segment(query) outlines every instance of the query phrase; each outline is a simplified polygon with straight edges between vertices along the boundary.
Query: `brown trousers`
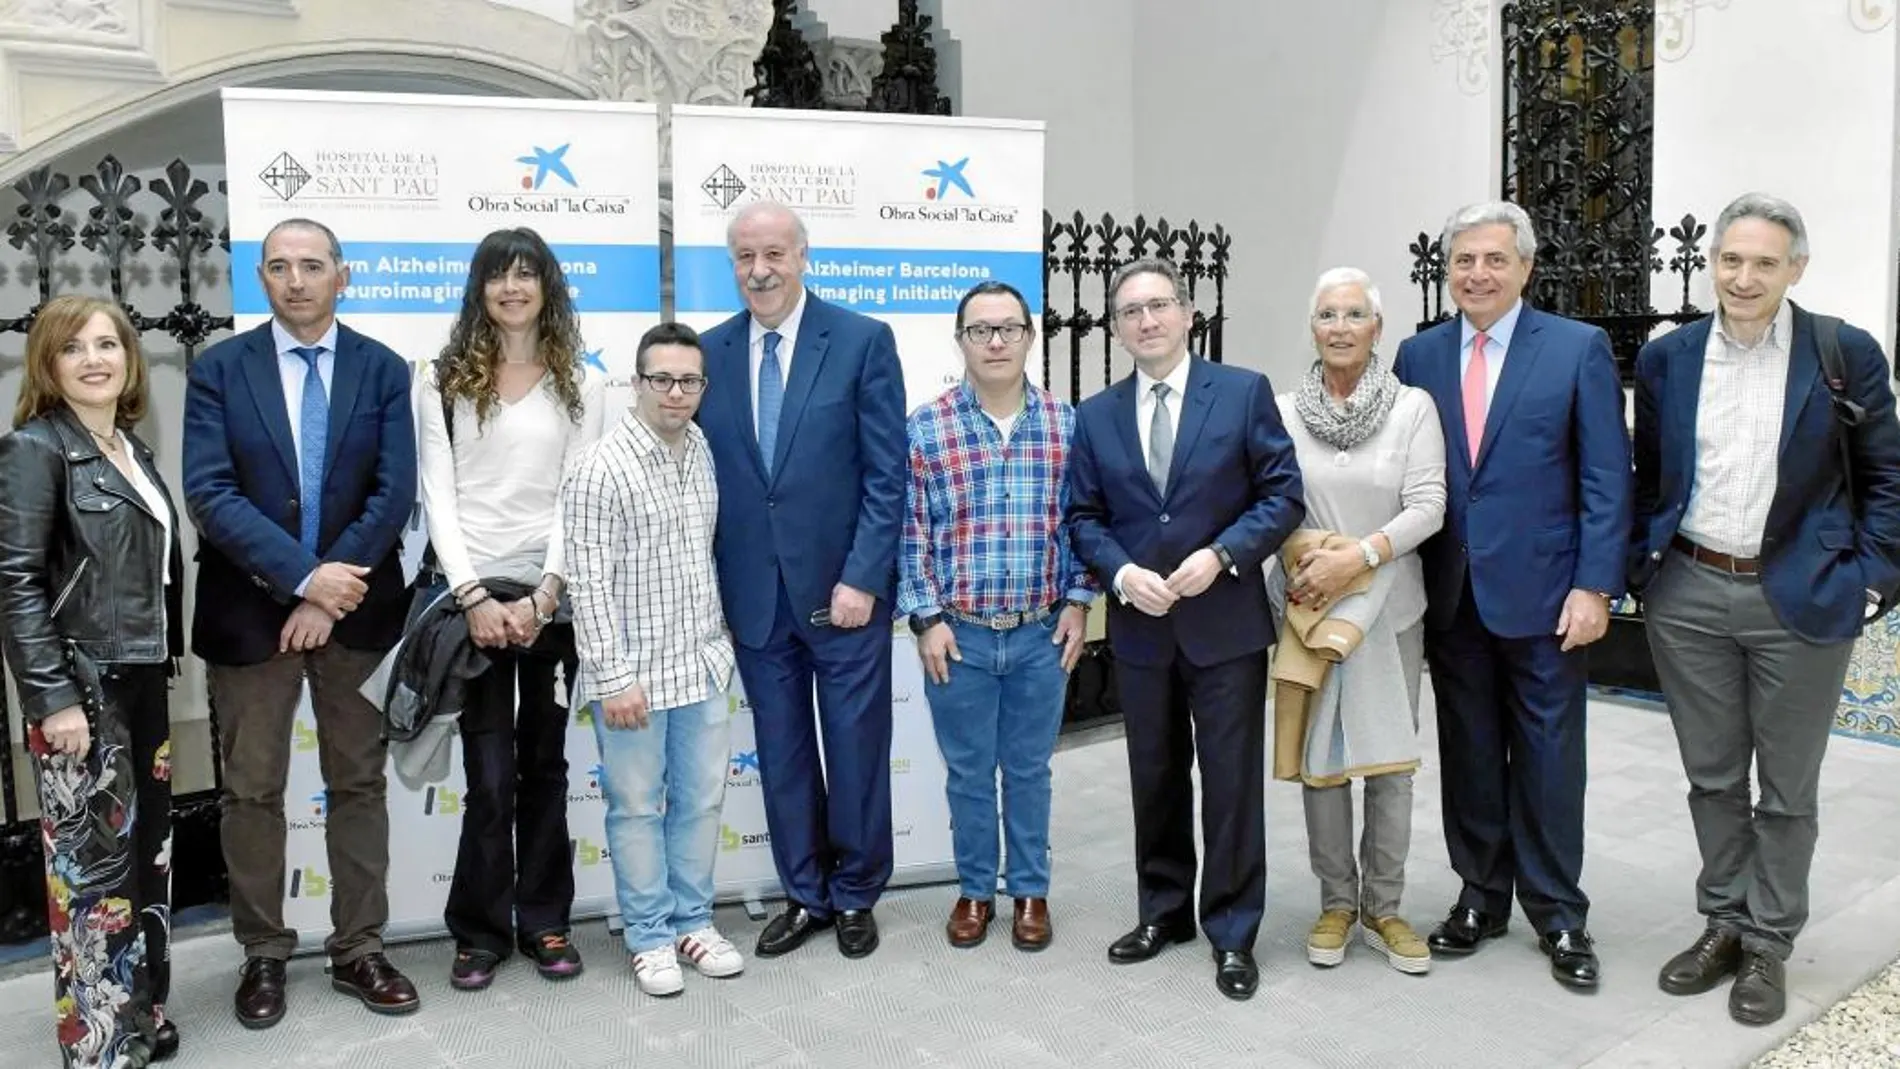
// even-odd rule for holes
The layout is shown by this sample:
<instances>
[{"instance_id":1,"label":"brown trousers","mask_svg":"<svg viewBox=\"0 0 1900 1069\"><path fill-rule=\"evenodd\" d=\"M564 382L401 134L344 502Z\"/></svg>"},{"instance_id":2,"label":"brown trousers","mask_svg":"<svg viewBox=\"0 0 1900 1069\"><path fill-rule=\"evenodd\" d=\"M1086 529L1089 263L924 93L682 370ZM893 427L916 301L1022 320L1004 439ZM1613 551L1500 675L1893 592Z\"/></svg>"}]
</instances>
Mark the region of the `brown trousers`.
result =
<instances>
[{"instance_id":1,"label":"brown trousers","mask_svg":"<svg viewBox=\"0 0 1900 1069\"><path fill-rule=\"evenodd\" d=\"M315 716L319 763L328 794L326 847L331 876L331 934L324 944L327 955L339 965L382 950L382 929L387 920L388 823L385 776L386 748L381 739L380 714L357 691L383 658L381 653L352 650L333 643L312 652L280 654L253 666L208 665L208 689L217 714L224 773L222 797L222 845L229 873L233 934L250 956L287 960L297 945L297 933L284 925L286 823L284 797L292 749L292 728L303 685L308 678Z\"/></svg>"}]
</instances>

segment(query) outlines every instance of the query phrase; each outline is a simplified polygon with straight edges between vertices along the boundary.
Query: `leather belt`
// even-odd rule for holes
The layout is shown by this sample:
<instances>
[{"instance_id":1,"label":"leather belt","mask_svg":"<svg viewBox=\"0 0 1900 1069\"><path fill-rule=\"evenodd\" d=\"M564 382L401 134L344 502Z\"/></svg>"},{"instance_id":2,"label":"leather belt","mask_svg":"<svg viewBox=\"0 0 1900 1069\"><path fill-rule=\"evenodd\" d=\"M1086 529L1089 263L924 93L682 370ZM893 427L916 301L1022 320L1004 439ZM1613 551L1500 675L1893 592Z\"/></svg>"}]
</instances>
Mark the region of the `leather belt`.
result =
<instances>
[{"instance_id":1,"label":"leather belt","mask_svg":"<svg viewBox=\"0 0 1900 1069\"><path fill-rule=\"evenodd\" d=\"M969 614L947 607L942 609L945 616L965 623L995 631L1010 630L1026 624L1039 622L1055 613L1058 603L1031 610L996 614L986 617Z\"/></svg>"},{"instance_id":2,"label":"leather belt","mask_svg":"<svg viewBox=\"0 0 1900 1069\"><path fill-rule=\"evenodd\" d=\"M1706 548L1679 534L1672 538L1672 548L1698 562L1733 575L1756 576L1760 574L1761 562L1759 558L1736 557Z\"/></svg>"}]
</instances>

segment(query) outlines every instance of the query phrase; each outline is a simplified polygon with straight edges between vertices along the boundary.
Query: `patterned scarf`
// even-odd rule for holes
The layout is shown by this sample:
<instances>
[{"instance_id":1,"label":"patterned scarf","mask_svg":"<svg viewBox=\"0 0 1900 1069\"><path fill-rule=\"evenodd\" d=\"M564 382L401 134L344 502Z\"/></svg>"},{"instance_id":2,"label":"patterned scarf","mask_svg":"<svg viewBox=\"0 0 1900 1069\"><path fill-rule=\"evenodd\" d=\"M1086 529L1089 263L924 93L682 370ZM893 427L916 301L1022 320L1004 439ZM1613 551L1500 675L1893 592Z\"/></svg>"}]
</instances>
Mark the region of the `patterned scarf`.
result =
<instances>
[{"instance_id":1,"label":"patterned scarf","mask_svg":"<svg viewBox=\"0 0 1900 1069\"><path fill-rule=\"evenodd\" d=\"M1342 451L1349 450L1373 436L1383 424L1396 399L1400 383L1385 367L1375 352L1370 358L1354 390L1341 406L1336 407L1326 391L1322 374L1323 361L1314 360L1297 393L1297 409L1308 431L1320 440Z\"/></svg>"}]
</instances>

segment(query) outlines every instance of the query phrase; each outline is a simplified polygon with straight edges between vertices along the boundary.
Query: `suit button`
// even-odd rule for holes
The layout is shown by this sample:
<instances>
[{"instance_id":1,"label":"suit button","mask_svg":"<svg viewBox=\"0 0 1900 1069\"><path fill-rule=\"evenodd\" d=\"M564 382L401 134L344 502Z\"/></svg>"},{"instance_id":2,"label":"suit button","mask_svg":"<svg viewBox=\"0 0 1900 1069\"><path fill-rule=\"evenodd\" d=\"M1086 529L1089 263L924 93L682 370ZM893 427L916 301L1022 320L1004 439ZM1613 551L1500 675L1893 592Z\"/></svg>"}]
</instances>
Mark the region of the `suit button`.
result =
<instances>
[{"instance_id":1,"label":"suit button","mask_svg":"<svg viewBox=\"0 0 1900 1069\"><path fill-rule=\"evenodd\" d=\"M295 498L292 498L287 501L287 506L294 512L300 510L301 504L299 499Z\"/></svg>"},{"instance_id":2,"label":"suit button","mask_svg":"<svg viewBox=\"0 0 1900 1069\"><path fill-rule=\"evenodd\" d=\"M775 498L768 497L767 502L768 508L775 508L776 503Z\"/></svg>"},{"instance_id":3,"label":"suit button","mask_svg":"<svg viewBox=\"0 0 1900 1069\"><path fill-rule=\"evenodd\" d=\"M1167 513L1161 513L1158 518L1160 523L1165 524L1169 523L1171 519L1170 515Z\"/></svg>"},{"instance_id":4,"label":"suit button","mask_svg":"<svg viewBox=\"0 0 1900 1069\"><path fill-rule=\"evenodd\" d=\"M1663 555L1661 551L1652 551L1650 555L1651 560L1656 561L1661 560Z\"/></svg>"}]
</instances>

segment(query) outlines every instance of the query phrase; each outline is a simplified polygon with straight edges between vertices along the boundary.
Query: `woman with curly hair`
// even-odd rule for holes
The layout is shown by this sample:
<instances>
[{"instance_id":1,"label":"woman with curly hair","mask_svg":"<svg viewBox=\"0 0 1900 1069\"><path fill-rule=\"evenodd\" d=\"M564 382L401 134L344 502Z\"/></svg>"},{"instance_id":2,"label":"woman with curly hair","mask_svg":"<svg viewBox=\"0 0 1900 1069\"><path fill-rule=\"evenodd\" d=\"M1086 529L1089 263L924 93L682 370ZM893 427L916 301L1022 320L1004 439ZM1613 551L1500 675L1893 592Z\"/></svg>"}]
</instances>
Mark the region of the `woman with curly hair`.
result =
<instances>
[{"instance_id":1,"label":"woman with curly hair","mask_svg":"<svg viewBox=\"0 0 1900 1069\"><path fill-rule=\"evenodd\" d=\"M564 747L576 652L563 596L563 547L557 497L564 474L602 433L604 380L583 368L581 336L564 272L546 242L530 228L491 232L474 252L460 313L431 375L422 375L418 407L420 483L432 552L419 601L450 590L465 614L471 640L488 655L492 667L469 684L460 721L467 786L460 842L444 919L457 947L451 971L452 986L468 991L488 987L501 961L518 947L549 980L578 976L583 965L569 938L573 885L566 814L567 766ZM557 665L564 694L556 695Z\"/></svg>"},{"instance_id":2,"label":"woman with curly hair","mask_svg":"<svg viewBox=\"0 0 1900 1069\"><path fill-rule=\"evenodd\" d=\"M28 333L24 374L11 433L0 439L0 638L17 687L39 790L59 1042L64 1066L97 1069L144 1066L178 1051L178 1029L164 1015L170 976L170 761L168 681L182 645L180 522L151 450L132 430L147 408L147 374L134 327L116 303L102 298L62 295L41 308Z\"/></svg>"}]
</instances>

